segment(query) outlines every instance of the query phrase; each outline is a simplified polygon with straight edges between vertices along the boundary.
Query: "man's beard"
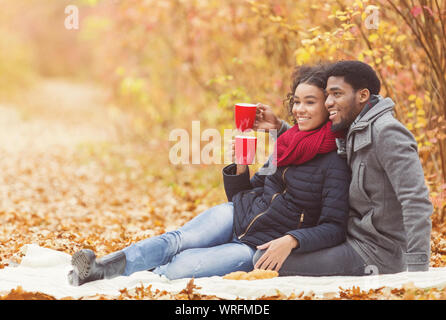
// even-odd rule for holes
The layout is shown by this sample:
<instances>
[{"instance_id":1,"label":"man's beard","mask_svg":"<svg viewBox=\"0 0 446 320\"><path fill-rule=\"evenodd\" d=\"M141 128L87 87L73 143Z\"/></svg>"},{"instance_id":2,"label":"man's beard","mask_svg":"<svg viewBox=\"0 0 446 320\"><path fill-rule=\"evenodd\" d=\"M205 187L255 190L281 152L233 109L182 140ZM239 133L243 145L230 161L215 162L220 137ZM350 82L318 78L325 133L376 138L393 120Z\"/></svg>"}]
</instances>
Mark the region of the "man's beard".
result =
<instances>
[{"instance_id":1,"label":"man's beard","mask_svg":"<svg viewBox=\"0 0 446 320\"><path fill-rule=\"evenodd\" d=\"M350 108L345 118L341 117L341 121L335 125L332 121L331 132L335 132L343 130L348 129L358 115L360 111L356 112L355 108L353 107L351 108ZM353 106L355 105L355 101L353 98L350 105Z\"/></svg>"},{"instance_id":2,"label":"man's beard","mask_svg":"<svg viewBox=\"0 0 446 320\"><path fill-rule=\"evenodd\" d=\"M331 131L334 132L335 132L347 129L349 128L352 121L350 121L347 119L342 119L341 117L341 121L339 123L335 124L332 122Z\"/></svg>"}]
</instances>

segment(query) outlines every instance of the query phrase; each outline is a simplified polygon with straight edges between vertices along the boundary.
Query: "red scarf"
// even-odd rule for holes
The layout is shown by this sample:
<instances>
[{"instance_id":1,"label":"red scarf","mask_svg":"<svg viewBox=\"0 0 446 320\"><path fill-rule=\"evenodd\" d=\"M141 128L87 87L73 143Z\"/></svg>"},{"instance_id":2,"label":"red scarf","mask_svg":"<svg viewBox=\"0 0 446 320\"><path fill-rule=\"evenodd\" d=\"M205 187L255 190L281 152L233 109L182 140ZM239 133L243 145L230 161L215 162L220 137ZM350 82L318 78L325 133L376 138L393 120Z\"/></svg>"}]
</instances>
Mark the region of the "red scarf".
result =
<instances>
[{"instance_id":1,"label":"red scarf","mask_svg":"<svg viewBox=\"0 0 446 320\"><path fill-rule=\"evenodd\" d=\"M277 140L277 167L292 165L298 165L306 162L314 158L318 154L323 154L333 151L337 149L335 138L345 138L345 131L331 132L331 121L327 121L327 123L320 128L310 131L300 131L297 123L296 125L295 125L280 136Z\"/></svg>"}]
</instances>

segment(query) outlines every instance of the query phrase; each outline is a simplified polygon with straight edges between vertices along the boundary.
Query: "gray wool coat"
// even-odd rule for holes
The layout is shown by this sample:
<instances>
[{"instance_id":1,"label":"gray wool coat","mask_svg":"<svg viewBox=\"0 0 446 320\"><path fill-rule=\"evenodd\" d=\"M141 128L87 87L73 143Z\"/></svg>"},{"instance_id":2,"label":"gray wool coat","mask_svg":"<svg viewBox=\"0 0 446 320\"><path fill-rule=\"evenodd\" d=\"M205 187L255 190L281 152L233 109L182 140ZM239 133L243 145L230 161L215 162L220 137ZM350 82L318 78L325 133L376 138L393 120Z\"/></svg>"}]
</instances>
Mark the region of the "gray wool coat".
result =
<instances>
[{"instance_id":1,"label":"gray wool coat","mask_svg":"<svg viewBox=\"0 0 446 320\"><path fill-rule=\"evenodd\" d=\"M430 255L431 215L433 210L418 153L416 141L410 131L393 116L394 103L391 99L378 96L378 102L364 114L359 116L350 127L345 142L347 161L352 171L352 179L349 190L349 202L350 206L347 233L347 240L361 257L380 274L408 271L427 271L429 267ZM291 127L284 120L279 135Z\"/></svg>"}]
</instances>

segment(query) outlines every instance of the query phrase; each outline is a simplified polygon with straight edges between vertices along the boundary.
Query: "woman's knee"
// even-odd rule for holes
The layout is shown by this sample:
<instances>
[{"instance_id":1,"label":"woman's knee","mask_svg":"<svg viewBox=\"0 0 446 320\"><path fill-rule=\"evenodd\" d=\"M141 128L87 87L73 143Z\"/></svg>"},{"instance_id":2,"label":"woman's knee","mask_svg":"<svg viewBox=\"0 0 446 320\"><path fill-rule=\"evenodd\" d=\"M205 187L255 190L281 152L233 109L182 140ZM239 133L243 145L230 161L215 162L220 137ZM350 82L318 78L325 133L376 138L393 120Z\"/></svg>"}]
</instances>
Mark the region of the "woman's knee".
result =
<instances>
[{"instance_id":1,"label":"woman's knee","mask_svg":"<svg viewBox=\"0 0 446 320\"><path fill-rule=\"evenodd\" d=\"M217 210L217 215L222 218L225 219L225 217L226 217L232 220L233 215L234 211L233 203L231 202L225 202L227 203L223 203L212 208L211 209Z\"/></svg>"}]
</instances>

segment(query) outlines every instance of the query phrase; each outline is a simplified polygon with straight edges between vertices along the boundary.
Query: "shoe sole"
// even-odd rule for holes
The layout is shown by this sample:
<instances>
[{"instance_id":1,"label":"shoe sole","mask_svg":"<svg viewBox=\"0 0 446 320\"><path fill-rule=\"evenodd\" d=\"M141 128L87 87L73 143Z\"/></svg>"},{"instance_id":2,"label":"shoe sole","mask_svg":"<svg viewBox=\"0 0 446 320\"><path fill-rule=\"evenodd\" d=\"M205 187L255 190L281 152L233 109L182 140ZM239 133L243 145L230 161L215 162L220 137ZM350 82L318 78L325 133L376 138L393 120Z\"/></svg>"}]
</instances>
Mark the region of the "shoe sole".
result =
<instances>
[{"instance_id":1,"label":"shoe sole","mask_svg":"<svg viewBox=\"0 0 446 320\"><path fill-rule=\"evenodd\" d=\"M72 256L72 260L71 263L75 272L76 272L80 279L86 279L90 274L91 267L93 264L96 258L94 252L93 252L89 250L82 250L77 252Z\"/></svg>"}]
</instances>

